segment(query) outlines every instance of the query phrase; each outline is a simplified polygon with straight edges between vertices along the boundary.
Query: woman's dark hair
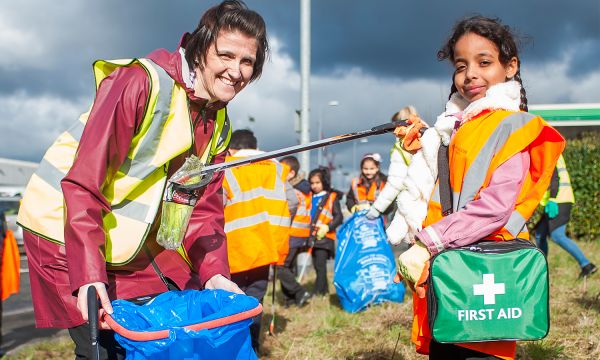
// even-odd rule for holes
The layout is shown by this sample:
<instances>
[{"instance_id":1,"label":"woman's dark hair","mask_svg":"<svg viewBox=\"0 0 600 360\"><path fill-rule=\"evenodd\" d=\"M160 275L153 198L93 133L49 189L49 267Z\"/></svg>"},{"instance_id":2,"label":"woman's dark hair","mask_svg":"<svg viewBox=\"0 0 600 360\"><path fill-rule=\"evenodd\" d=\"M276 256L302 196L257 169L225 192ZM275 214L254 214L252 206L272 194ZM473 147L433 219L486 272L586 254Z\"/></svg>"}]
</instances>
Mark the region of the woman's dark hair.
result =
<instances>
[{"instance_id":1,"label":"woman's dark hair","mask_svg":"<svg viewBox=\"0 0 600 360\"><path fill-rule=\"evenodd\" d=\"M314 169L309 173L308 180L310 181L311 178L315 176L319 177L320 180L323 185L323 190L327 191L331 191L331 183L329 171L327 168L323 167L318 167L320 168Z\"/></svg>"},{"instance_id":2,"label":"woman's dark hair","mask_svg":"<svg viewBox=\"0 0 600 360\"><path fill-rule=\"evenodd\" d=\"M257 47L256 60L254 64L252 77L250 79L250 83L260 77L264 63L268 55L269 49L266 31L266 26L262 17L253 10L249 10L243 2L238 0L227 0L219 4L208 9L203 15L197 27L187 41L185 58L191 71L196 66L204 64L210 46L214 45L221 30L228 31L238 31L257 40Z\"/></svg>"},{"instance_id":3,"label":"woman's dark hair","mask_svg":"<svg viewBox=\"0 0 600 360\"><path fill-rule=\"evenodd\" d=\"M460 20L454 27L452 34L443 47L437 52L437 57L440 61L448 59L449 61L454 62L454 48L458 40L464 35L469 33L473 33L483 37L493 42L497 47L499 51L499 60L505 66L513 57L517 57L517 71L513 79L520 83L521 87L521 100L520 109L524 111L528 110L526 93L523 85L520 73L520 60L518 53L517 37L508 25L503 25L500 19L496 18L490 18L478 15ZM457 91L453 80L450 96Z\"/></svg>"}]
</instances>

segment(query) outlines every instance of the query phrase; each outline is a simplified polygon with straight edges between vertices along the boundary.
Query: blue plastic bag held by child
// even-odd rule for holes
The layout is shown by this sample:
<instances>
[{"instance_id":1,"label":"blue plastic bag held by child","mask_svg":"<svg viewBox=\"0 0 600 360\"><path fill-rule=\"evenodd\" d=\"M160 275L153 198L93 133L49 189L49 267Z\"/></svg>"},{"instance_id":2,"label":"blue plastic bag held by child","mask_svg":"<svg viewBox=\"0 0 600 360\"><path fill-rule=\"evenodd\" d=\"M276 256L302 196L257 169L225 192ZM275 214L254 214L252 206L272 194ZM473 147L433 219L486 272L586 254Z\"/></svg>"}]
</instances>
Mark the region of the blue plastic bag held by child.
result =
<instances>
[{"instance_id":1,"label":"blue plastic bag held by child","mask_svg":"<svg viewBox=\"0 0 600 360\"><path fill-rule=\"evenodd\" d=\"M106 318L109 325L115 332L115 338L126 350L126 360L157 359L258 359L252 348L249 329L253 317L263 310L256 298L220 290L185 290L183 291L170 291L159 295L141 306L127 300L116 300L112 302L114 311L111 317Z\"/></svg>"},{"instance_id":2,"label":"blue plastic bag held by child","mask_svg":"<svg viewBox=\"0 0 600 360\"><path fill-rule=\"evenodd\" d=\"M393 283L395 272L395 262L392 250L387 241L382 218L370 220L365 217L366 211L360 211L353 214L337 231L337 238L338 242L334 270L334 285L343 309L351 313L363 310L370 305L388 301L397 302L402 302L404 297L405 289L402 283Z\"/></svg>"}]
</instances>

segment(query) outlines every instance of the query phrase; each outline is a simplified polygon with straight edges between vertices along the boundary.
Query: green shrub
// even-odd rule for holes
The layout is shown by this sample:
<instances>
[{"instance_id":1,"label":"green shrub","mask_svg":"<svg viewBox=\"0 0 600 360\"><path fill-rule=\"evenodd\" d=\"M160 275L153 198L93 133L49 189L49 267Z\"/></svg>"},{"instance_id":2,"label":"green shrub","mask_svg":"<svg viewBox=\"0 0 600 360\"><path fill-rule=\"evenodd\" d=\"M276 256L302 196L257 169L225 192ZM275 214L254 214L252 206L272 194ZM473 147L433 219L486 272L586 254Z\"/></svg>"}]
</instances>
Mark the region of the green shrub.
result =
<instances>
[{"instance_id":1,"label":"green shrub","mask_svg":"<svg viewBox=\"0 0 600 360\"><path fill-rule=\"evenodd\" d=\"M564 155L574 191L575 195L575 203L571 215L571 220L569 226L569 230L572 236L581 240L591 241L600 238L600 132L587 132L582 134L575 139L568 140Z\"/></svg>"},{"instance_id":2,"label":"green shrub","mask_svg":"<svg viewBox=\"0 0 600 360\"><path fill-rule=\"evenodd\" d=\"M568 234L576 240L593 241L600 238L600 132L586 132L581 134L577 138L567 140L567 146L563 154L565 159L573 188L575 197L575 203L572 209L570 222L567 227ZM530 219L528 224L531 232L541 217L542 210L539 206Z\"/></svg>"}]
</instances>

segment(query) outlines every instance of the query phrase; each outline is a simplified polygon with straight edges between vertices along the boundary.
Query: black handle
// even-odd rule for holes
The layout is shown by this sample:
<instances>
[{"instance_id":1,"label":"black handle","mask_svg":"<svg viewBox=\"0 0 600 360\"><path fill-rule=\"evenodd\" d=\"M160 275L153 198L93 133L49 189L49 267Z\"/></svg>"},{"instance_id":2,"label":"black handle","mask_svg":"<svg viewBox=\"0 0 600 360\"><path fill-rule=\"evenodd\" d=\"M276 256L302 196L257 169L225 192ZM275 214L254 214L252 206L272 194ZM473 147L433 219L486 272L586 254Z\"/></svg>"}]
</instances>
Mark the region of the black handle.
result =
<instances>
[{"instance_id":1,"label":"black handle","mask_svg":"<svg viewBox=\"0 0 600 360\"><path fill-rule=\"evenodd\" d=\"M87 290L88 316L89 325L90 329L90 336L92 351L92 359L99 360L100 358L100 352L98 340L99 336L98 321L98 312L99 306L97 294L95 286L89 286Z\"/></svg>"}]
</instances>

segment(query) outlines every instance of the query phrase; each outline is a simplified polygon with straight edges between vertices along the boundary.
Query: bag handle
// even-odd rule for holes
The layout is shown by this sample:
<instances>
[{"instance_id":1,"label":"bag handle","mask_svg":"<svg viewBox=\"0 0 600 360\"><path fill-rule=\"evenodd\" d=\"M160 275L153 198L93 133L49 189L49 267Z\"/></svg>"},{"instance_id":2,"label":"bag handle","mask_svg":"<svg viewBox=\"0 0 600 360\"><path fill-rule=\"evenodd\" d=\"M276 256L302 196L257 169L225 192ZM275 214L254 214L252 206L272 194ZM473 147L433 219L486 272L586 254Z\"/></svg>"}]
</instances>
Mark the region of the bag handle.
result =
<instances>
[{"instance_id":1,"label":"bag handle","mask_svg":"<svg viewBox=\"0 0 600 360\"><path fill-rule=\"evenodd\" d=\"M125 338L136 341L151 341L169 338L170 329L148 331L131 330L118 323L113 317L106 313L105 313L103 318L112 330ZM262 305L259 303L256 307L234 314L223 317L194 324L183 326L186 330L198 331L206 329L211 329L223 326L228 325L254 317L262 312Z\"/></svg>"}]
</instances>

